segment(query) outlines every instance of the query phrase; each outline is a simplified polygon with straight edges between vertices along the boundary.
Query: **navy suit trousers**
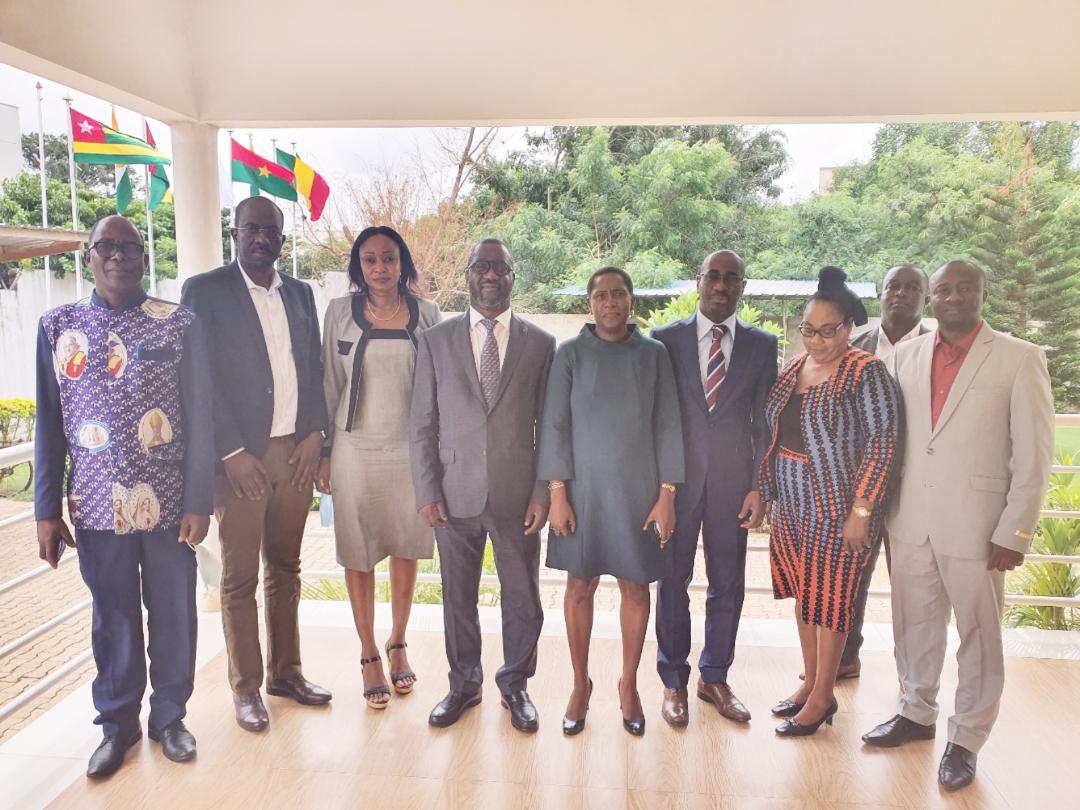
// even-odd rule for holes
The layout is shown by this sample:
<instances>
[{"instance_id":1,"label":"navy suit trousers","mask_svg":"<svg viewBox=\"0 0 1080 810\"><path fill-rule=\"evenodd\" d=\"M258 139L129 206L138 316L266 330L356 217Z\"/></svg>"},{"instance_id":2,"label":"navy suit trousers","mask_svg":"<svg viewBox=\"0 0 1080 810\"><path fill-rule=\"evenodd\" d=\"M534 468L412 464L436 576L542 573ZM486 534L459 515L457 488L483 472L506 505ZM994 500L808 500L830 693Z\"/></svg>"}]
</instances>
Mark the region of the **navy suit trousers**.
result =
<instances>
[{"instance_id":1,"label":"navy suit trousers","mask_svg":"<svg viewBox=\"0 0 1080 810\"><path fill-rule=\"evenodd\" d=\"M660 580L657 587L656 632L658 644L657 669L666 688L687 687L690 675L691 621L687 588L692 580L699 535L702 536L708 584L705 621L705 642L699 661L700 675L705 682L726 682L729 669L733 661L738 627L744 598L747 530L740 527L737 514L741 505L731 503L730 490L710 499L706 485L697 504L677 503L672 574Z\"/></svg>"},{"instance_id":2,"label":"navy suit trousers","mask_svg":"<svg viewBox=\"0 0 1080 810\"><path fill-rule=\"evenodd\" d=\"M102 725L105 736L128 731L138 723L147 678L142 605L147 606L151 691L149 727L160 730L186 715L186 703L193 690L197 630L195 553L187 544L178 542L178 527L149 532L118 535L109 531L75 530L81 574L93 598L92 645L97 671L92 687L93 701L98 713L95 723Z\"/></svg>"}]
</instances>

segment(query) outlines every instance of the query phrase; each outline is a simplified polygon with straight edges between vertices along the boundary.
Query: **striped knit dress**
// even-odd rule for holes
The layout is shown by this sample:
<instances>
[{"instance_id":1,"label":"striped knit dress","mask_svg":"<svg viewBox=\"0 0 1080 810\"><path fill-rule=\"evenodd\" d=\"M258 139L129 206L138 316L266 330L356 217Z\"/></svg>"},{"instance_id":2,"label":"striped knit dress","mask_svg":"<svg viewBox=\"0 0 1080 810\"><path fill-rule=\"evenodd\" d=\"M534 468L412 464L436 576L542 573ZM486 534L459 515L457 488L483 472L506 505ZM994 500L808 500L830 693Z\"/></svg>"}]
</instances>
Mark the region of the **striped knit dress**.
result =
<instances>
[{"instance_id":1,"label":"striped knit dress","mask_svg":"<svg viewBox=\"0 0 1080 810\"><path fill-rule=\"evenodd\" d=\"M873 543L882 532L890 478L898 455L900 403L896 386L880 359L850 346L835 372L826 380L805 390L800 418L806 452L794 452L778 443L779 417L797 387L798 375L807 357L804 352L791 360L782 370L768 397L765 414L772 431L772 442L761 464L759 486L765 500L770 503L770 558L774 597L799 599L802 621L845 634L850 629L852 608L870 552L851 553L843 548L842 530L855 498L864 498L873 504L868 537Z\"/></svg>"}]
</instances>

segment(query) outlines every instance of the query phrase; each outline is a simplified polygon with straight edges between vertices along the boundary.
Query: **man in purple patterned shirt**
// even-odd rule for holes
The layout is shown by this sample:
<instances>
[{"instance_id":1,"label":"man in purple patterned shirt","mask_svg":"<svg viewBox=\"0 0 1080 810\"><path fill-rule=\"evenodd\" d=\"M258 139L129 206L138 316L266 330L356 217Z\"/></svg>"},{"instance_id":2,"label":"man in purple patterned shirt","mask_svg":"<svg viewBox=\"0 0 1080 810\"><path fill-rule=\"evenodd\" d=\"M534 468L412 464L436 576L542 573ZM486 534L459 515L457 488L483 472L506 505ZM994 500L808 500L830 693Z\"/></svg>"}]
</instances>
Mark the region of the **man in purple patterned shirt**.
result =
<instances>
[{"instance_id":1,"label":"man in purple patterned shirt","mask_svg":"<svg viewBox=\"0 0 1080 810\"><path fill-rule=\"evenodd\" d=\"M149 614L151 685L149 735L172 761L185 761L195 756L196 742L182 722L193 686L197 627L194 546L206 536L211 510L214 460L209 378L204 340L196 316L187 307L148 297L140 286L147 263L140 234L126 218L110 215L92 227L85 259L94 274L91 298L54 308L42 316L38 334L35 510L40 557L56 568L65 546L77 548L80 570L93 598L92 644L97 671L92 692L104 738L88 762L89 777L107 777L122 765L126 751L141 740L140 711L146 683L142 603ZM63 519L65 467L68 460L66 499L74 537Z\"/></svg>"}]
</instances>

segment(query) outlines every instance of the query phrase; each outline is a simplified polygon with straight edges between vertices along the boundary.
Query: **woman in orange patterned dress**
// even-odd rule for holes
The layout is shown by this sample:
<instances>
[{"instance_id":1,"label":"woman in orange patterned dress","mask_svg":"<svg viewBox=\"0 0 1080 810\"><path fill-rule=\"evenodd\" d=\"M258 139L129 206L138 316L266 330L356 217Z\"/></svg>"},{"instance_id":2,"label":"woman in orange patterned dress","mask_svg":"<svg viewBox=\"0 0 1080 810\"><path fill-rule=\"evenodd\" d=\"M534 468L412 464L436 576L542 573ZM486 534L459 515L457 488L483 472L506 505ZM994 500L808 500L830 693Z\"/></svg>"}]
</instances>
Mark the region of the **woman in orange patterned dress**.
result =
<instances>
[{"instance_id":1,"label":"woman in orange patterned dress","mask_svg":"<svg viewBox=\"0 0 1080 810\"><path fill-rule=\"evenodd\" d=\"M773 708L773 714L786 719L776 730L781 736L804 736L814 733L822 723L830 723L837 708L834 692L836 675L852 615L852 606L875 539L882 531L885 502L898 441L899 396L883 362L848 343L852 327L867 323L866 311L858 297L845 284L845 274L840 268L824 267L819 274L818 290L807 302L800 327L806 351L793 358L781 372L767 400L766 413L773 437L760 471L760 486L770 511L770 558L775 599L794 598L806 678L793 695Z\"/></svg>"}]
</instances>

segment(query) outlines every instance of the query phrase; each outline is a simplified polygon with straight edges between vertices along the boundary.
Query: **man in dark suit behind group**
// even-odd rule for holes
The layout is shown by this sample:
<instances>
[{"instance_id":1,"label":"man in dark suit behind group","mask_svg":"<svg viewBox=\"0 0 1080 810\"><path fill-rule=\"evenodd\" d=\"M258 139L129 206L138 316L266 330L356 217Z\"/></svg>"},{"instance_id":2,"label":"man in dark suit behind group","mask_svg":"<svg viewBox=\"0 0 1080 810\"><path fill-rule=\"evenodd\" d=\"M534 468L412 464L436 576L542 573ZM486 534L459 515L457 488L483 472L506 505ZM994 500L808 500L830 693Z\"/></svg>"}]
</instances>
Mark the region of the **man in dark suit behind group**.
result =
<instances>
[{"instance_id":1,"label":"man in dark suit behind group","mask_svg":"<svg viewBox=\"0 0 1080 810\"><path fill-rule=\"evenodd\" d=\"M751 716L727 684L744 596L745 564L748 529L760 525L765 511L756 486L756 472L768 444L769 430L764 414L764 403L777 374L778 341L774 335L737 320L735 312L745 286L745 262L731 250L718 250L705 258L698 274L699 308L692 316L657 328L652 335L667 346L676 377L682 417L687 479L677 490L673 573L658 582L657 604L658 671L665 685L662 716L672 726L685 726L688 721L687 688L691 668L687 661L691 645L691 625L688 594L700 533L703 540L708 587L705 622L705 643L699 662L698 697L715 706L721 715L737 722L747 722Z\"/></svg>"},{"instance_id":2,"label":"man in dark suit behind group","mask_svg":"<svg viewBox=\"0 0 1080 810\"><path fill-rule=\"evenodd\" d=\"M888 365L898 344L931 331L922 324L922 313L929 300L928 280L924 272L914 265L905 263L891 267L883 278L880 296L881 320L879 325L860 334L851 341L854 346L875 355ZM872 549L870 559L860 582L860 587L853 604L852 621L837 674L838 679L858 677L861 669L859 654L863 641L862 629L870 584L880 552L881 544L885 545L887 565L889 552L887 532L883 532Z\"/></svg>"},{"instance_id":3,"label":"man in dark suit behind group","mask_svg":"<svg viewBox=\"0 0 1080 810\"><path fill-rule=\"evenodd\" d=\"M263 676L256 598L260 553L263 557L267 647L267 692L310 706L331 700L330 692L307 681L302 675L297 616L300 593L300 549L327 419L323 388L319 324L311 287L274 269L283 244L283 214L269 198L251 197L237 205L231 233L237 247L237 259L224 267L193 277L183 287L182 302L197 313L207 334L215 390L214 411L216 453L219 463L214 499L222 552L222 612L236 720L246 730L261 731L270 721L260 693Z\"/></svg>"}]
</instances>

